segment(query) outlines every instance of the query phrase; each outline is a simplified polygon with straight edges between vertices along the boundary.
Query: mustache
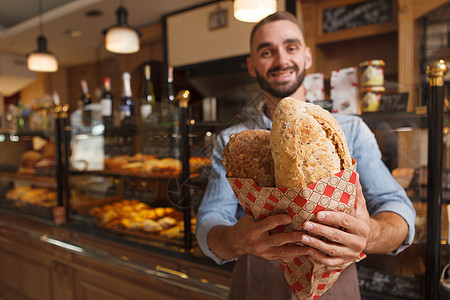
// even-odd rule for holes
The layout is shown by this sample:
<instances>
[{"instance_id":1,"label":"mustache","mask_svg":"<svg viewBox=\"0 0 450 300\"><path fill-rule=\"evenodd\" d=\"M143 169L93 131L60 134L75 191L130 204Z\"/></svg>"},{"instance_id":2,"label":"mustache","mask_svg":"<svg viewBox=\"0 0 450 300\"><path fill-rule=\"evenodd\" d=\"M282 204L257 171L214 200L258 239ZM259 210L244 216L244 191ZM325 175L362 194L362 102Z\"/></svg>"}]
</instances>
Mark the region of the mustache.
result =
<instances>
[{"instance_id":1,"label":"mustache","mask_svg":"<svg viewBox=\"0 0 450 300\"><path fill-rule=\"evenodd\" d=\"M298 71L298 67L296 66L290 66L288 67L283 67L285 68L280 67L276 67L272 68L267 71L267 75L270 75L268 74L272 72L285 71L290 71L288 70Z\"/></svg>"}]
</instances>

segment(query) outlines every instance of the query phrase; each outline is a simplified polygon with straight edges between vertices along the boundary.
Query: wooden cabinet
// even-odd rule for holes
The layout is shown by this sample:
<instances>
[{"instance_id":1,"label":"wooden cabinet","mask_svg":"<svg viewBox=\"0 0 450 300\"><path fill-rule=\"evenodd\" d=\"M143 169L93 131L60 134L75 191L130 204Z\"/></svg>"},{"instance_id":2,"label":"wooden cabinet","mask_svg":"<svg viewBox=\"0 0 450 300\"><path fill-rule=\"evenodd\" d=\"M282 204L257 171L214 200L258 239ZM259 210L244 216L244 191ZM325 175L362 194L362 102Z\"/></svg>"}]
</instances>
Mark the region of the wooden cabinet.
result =
<instances>
[{"instance_id":1,"label":"wooden cabinet","mask_svg":"<svg viewBox=\"0 0 450 300\"><path fill-rule=\"evenodd\" d=\"M78 233L64 228L48 225L23 218L12 217L8 214L0 212L0 299L33 299L40 300L63 299L67 300L78 299L88 300L141 299L225 299L227 295L231 270L208 265L182 254L159 253L127 246L99 238Z\"/></svg>"},{"instance_id":2,"label":"wooden cabinet","mask_svg":"<svg viewBox=\"0 0 450 300\"><path fill-rule=\"evenodd\" d=\"M387 80L395 83L387 87L387 92L399 93L408 92L409 98L407 110L411 113L420 103L419 99L420 79L421 72L420 67L421 38L420 17L446 3L446 0L392 0L392 17L389 21L352 28L342 29L331 32L323 32L323 14L327 9L355 5L371 1L365 0L300 0L306 43L311 49L313 56L313 63L310 73L323 72L325 77L329 79L331 70L353 66L358 66L360 62L372 59L382 59L386 61L385 75Z\"/></svg>"},{"instance_id":3,"label":"wooden cabinet","mask_svg":"<svg viewBox=\"0 0 450 300\"><path fill-rule=\"evenodd\" d=\"M66 259L70 259L70 255L48 245L43 244L38 241L19 234L19 230L15 231L2 227L0 238L0 299L71 299L72 281L72 268L64 262Z\"/></svg>"}]
</instances>

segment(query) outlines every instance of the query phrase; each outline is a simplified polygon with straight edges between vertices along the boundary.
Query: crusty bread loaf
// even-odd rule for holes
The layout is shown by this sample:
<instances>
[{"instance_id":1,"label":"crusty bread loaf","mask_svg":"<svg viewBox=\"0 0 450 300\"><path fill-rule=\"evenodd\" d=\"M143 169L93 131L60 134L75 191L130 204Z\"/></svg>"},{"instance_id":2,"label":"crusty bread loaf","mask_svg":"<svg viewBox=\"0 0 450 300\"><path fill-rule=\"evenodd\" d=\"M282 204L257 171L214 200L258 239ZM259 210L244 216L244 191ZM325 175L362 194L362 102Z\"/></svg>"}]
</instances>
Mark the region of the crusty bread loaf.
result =
<instances>
[{"instance_id":1,"label":"crusty bread loaf","mask_svg":"<svg viewBox=\"0 0 450 300\"><path fill-rule=\"evenodd\" d=\"M227 173L227 177L246 178L253 179L258 186L265 187L275 187L274 170L274 165L270 147L270 131L264 130L247 130L236 134L232 134L229 141L223 150L223 164Z\"/></svg>"},{"instance_id":2,"label":"crusty bread loaf","mask_svg":"<svg viewBox=\"0 0 450 300\"><path fill-rule=\"evenodd\" d=\"M270 137L271 147L275 168L275 179L277 187L286 188L302 188L334 174L351 166L352 160L347 146L347 142L342 130L337 122L329 112L316 105L292 98L284 98L279 103L275 111Z\"/></svg>"},{"instance_id":3,"label":"crusty bread loaf","mask_svg":"<svg viewBox=\"0 0 450 300\"><path fill-rule=\"evenodd\" d=\"M39 152L31 150L27 150L29 151L24 152L21 158L21 167L28 168L34 168L36 163L37 162L42 159L42 155Z\"/></svg>"}]
</instances>

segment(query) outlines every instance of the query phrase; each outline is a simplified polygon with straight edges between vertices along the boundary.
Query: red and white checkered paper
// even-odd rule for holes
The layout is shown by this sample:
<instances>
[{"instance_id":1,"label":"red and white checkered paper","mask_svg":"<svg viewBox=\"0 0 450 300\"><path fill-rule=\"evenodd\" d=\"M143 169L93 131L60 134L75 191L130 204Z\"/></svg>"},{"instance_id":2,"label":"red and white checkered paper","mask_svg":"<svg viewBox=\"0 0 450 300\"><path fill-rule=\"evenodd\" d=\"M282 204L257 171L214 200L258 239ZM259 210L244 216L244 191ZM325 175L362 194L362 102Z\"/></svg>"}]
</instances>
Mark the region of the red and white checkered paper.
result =
<instances>
[{"instance_id":1,"label":"red and white checkered paper","mask_svg":"<svg viewBox=\"0 0 450 300\"><path fill-rule=\"evenodd\" d=\"M228 178L229 183L245 212L256 220L261 220L270 215L288 213L293 219L292 223L277 227L274 231L283 232L304 231L301 226L306 220L314 220L317 212L324 210L343 211L353 216L356 193L356 162L351 167L329 177L321 180L305 188L288 188L258 187L252 179ZM353 262L350 262L331 269L307 256L299 256L290 261L280 260L280 264L283 270L285 277L297 299L317 299L333 285L342 271ZM356 261L363 259L366 255L362 254Z\"/></svg>"}]
</instances>

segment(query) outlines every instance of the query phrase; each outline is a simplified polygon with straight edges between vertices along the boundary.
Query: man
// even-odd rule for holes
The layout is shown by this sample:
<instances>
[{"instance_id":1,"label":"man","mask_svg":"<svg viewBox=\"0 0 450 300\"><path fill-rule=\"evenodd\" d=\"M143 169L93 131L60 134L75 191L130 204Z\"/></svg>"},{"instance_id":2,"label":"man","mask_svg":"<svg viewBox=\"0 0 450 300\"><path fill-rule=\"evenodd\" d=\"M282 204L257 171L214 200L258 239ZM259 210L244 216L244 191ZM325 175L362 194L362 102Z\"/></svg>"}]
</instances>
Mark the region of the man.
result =
<instances>
[{"instance_id":1,"label":"man","mask_svg":"<svg viewBox=\"0 0 450 300\"><path fill-rule=\"evenodd\" d=\"M312 64L310 49L306 47L302 31L294 16L286 12L279 12L265 18L253 28L250 43L251 51L247 62L249 74L257 78L265 99L265 108L258 117L227 129L219 135L212 159L213 169L197 218L197 238L204 253L220 264L238 259L233 275L230 297L237 299L289 299L293 297L277 262L278 259L290 259L302 255L308 255L329 267L352 261L362 253L398 253L411 244L414 236L415 211L402 188L396 183L381 160L381 155L373 135L359 117L334 115L346 135L351 154L358 164L359 179L357 183L356 209L353 217L341 212L322 211L317 214L317 222L309 221L302 225L307 233L298 232L269 234L270 230L293 221L289 215L273 215L257 223L243 212L225 177L226 173L221 163L222 151L232 132L259 128L270 129L275 108L281 99L288 96L304 101L305 92L302 84L306 71ZM319 299L360 299L355 264L344 270L334 286ZM330 242L319 239L314 235L326 237ZM291 245L299 241L307 246Z\"/></svg>"}]
</instances>

